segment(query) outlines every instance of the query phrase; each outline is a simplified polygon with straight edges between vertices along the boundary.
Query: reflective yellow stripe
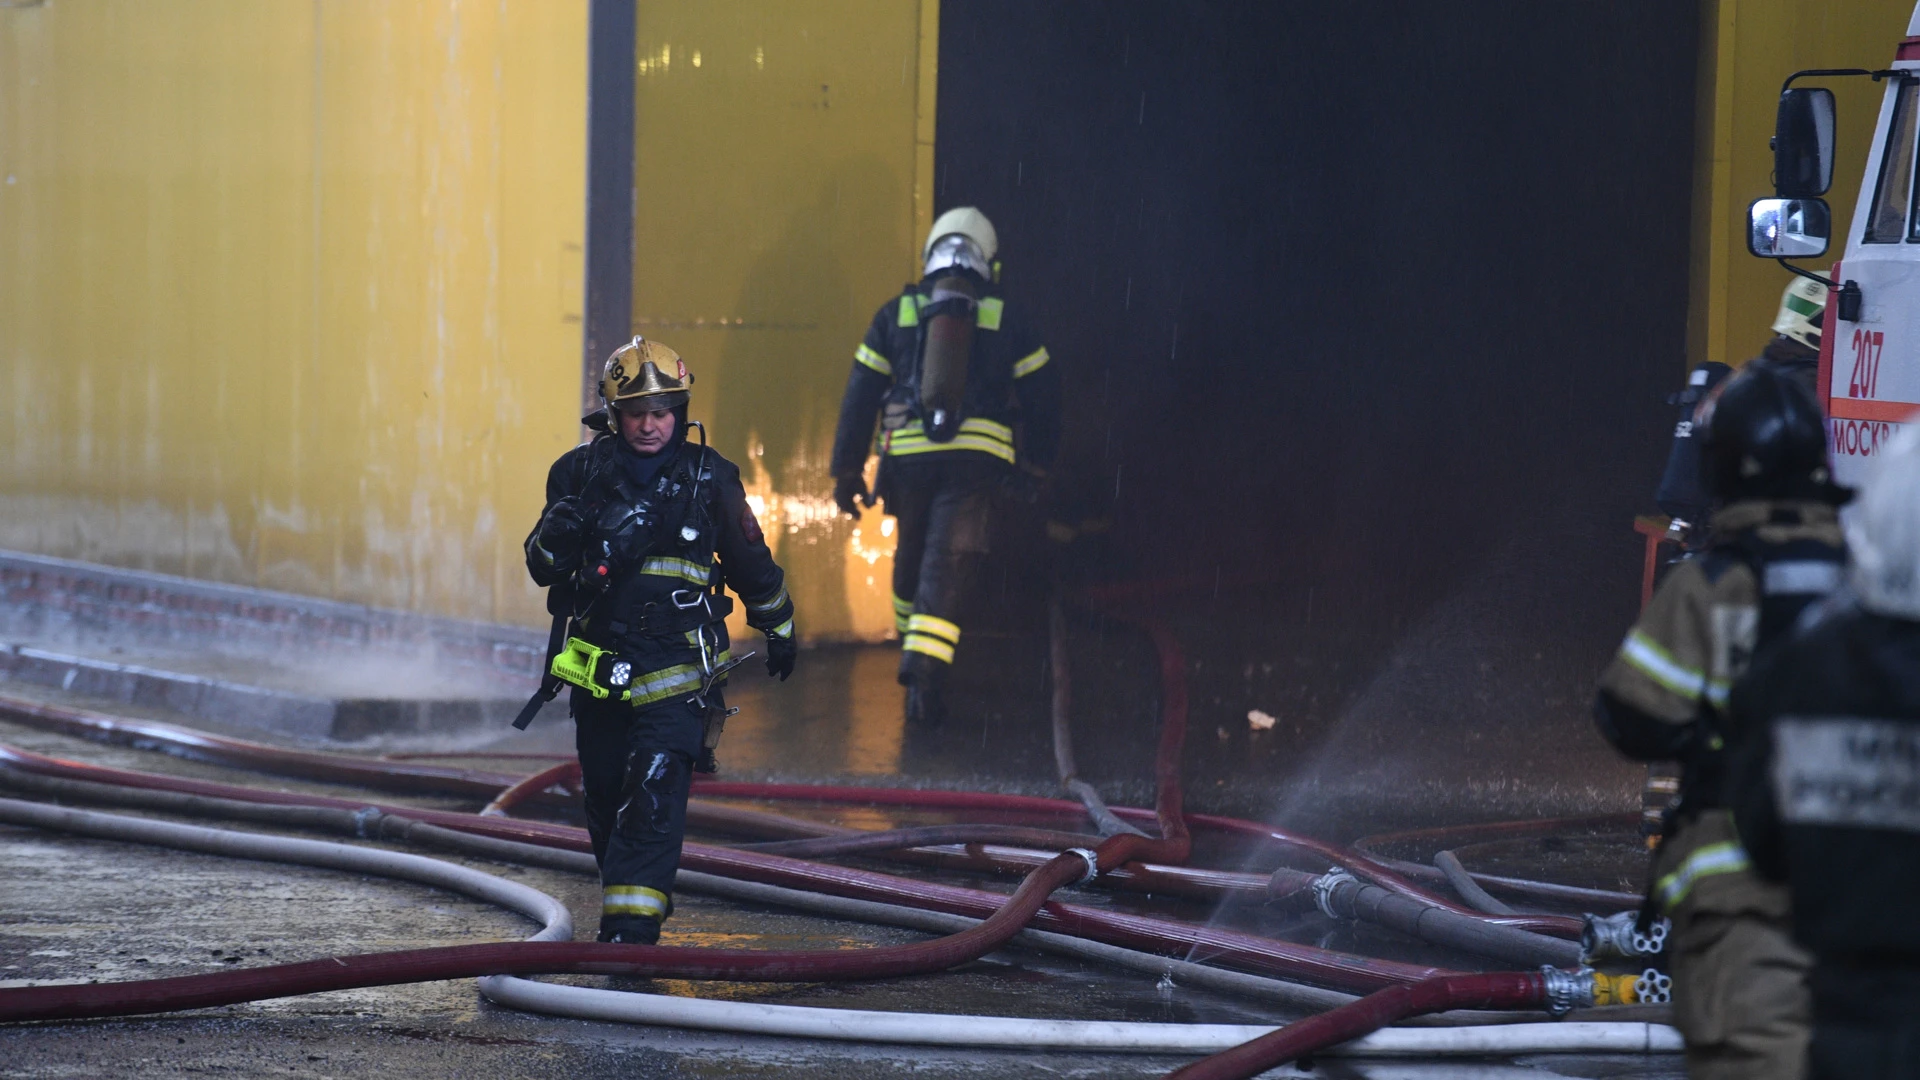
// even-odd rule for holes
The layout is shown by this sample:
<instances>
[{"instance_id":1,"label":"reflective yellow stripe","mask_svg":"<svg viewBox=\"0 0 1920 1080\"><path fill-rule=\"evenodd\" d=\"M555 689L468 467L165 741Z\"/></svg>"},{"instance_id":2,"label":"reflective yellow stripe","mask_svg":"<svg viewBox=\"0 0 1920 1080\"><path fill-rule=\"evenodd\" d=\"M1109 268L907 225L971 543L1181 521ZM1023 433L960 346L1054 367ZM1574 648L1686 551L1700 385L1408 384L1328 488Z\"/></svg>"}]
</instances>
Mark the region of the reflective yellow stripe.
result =
<instances>
[{"instance_id":1,"label":"reflective yellow stripe","mask_svg":"<svg viewBox=\"0 0 1920 1080\"><path fill-rule=\"evenodd\" d=\"M746 605L749 611L756 614L769 614L774 612L789 601L788 592L782 584L771 598L761 601L747 601Z\"/></svg>"},{"instance_id":2,"label":"reflective yellow stripe","mask_svg":"<svg viewBox=\"0 0 1920 1080\"><path fill-rule=\"evenodd\" d=\"M988 297L979 301L976 314L976 327L985 330L998 330L1001 326L1004 304L1003 299L996 297Z\"/></svg>"},{"instance_id":3,"label":"reflective yellow stripe","mask_svg":"<svg viewBox=\"0 0 1920 1080\"><path fill-rule=\"evenodd\" d=\"M926 437L921 422L916 420L895 431L884 434L882 452L886 455L901 455L952 450L972 450L986 452L1012 463L1015 459L1011 427L986 418L969 418L962 422L959 432L954 439L944 443L936 443Z\"/></svg>"},{"instance_id":4,"label":"reflective yellow stripe","mask_svg":"<svg viewBox=\"0 0 1920 1080\"><path fill-rule=\"evenodd\" d=\"M1622 660L1668 691L1685 698L1696 699L1710 690L1706 674L1680 664L1665 648L1638 629L1632 631L1622 645L1619 655Z\"/></svg>"},{"instance_id":5,"label":"reflective yellow stripe","mask_svg":"<svg viewBox=\"0 0 1920 1080\"><path fill-rule=\"evenodd\" d=\"M667 894L647 887L622 885L608 885L603 888L603 913L610 915L632 915L663 920L669 907L670 899Z\"/></svg>"},{"instance_id":6,"label":"reflective yellow stripe","mask_svg":"<svg viewBox=\"0 0 1920 1080\"><path fill-rule=\"evenodd\" d=\"M639 573L673 577L703 586L709 583L711 572L709 568L688 560L671 557L650 557L643 561L639 569Z\"/></svg>"},{"instance_id":7,"label":"reflective yellow stripe","mask_svg":"<svg viewBox=\"0 0 1920 1080\"><path fill-rule=\"evenodd\" d=\"M884 375L892 375L892 369L891 362L884 356L862 343L856 350L855 357L856 361Z\"/></svg>"},{"instance_id":8,"label":"reflective yellow stripe","mask_svg":"<svg viewBox=\"0 0 1920 1080\"><path fill-rule=\"evenodd\" d=\"M781 624L766 631L769 636L781 638L790 638L793 633L794 620L790 618Z\"/></svg>"},{"instance_id":9,"label":"reflective yellow stripe","mask_svg":"<svg viewBox=\"0 0 1920 1080\"><path fill-rule=\"evenodd\" d=\"M904 635L908 627L908 619L912 612L913 602L894 595L892 599L896 632Z\"/></svg>"},{"instance_id":10,"label":"reflective yellow stripe","mask_svg":"<svg viewBox=\"0 0 1920 1080\"><path fill-rule=\"evenodd\" d=\"M674 666L636 677L629 691L630 701L636 708L698 689L704 677L702 670L696 663ZM730 651L723 651L713 660L716 667L731 659Z\"/></svg>"},{"instance_id":11,"label":"reflective yellow stripe","mask_svg":"<svg viewBox=\"0 0 1920 1080\"><path fill-rule=\"evenodd\" d=\"M1740 844L1734 841L1725 841L1704 846L1687 857L1675 871L1664 876L1657 882L1656 891L1665 909L1671 911L1683 901L1697 882L1706 877L1746 871L1750 868L1749 857Z\"/></svg>"},{"instance_id":12,"label":"reflective yellow stripe","mask_svg":"<svg viewBox=\"0 0 1920 1080\"><path fill-rule=\"evenodd\" d=\"M1043 367L1051 359L1046 347L1041 347L1014 364L1012 371L1016 379L1029 375Z\"/></svg>"},{"instance_id":13,"label":"reflective yellow stripe","mask_svg":"<svg viewBox=\"0 0 1920 1080\"><path fill-rule=\"evenodd\" d=\"M979 301L976 310L976 326L980 329L996 331L1001 328L1004 311L1004 300L997 297L987 297ZM919 308L927 299L919 294L911 293L902 296L898 307L897 322L898 327L913 327L919 324Z\"/></svg>"},{"instance_id":14,"label":"reflective yellow stripe","mask_svg":"<svg viewBox=\"0 0 1920 1080\"><path fill-rule=\"evenodd\" d=\"M955 649L953 645L932 636L910 631L904 638L902 647L904 651L915 652L931 656L949 664L953 662Z\"/></svg>"},{"instance_id":15,"label":"reflective yellow stripe","mask_svg":"<svg viewBox=\"0 0 1920 1080\"><path fill-rule=\"evenodd\" d=\"M943 640L952 645L957 645L961 635L961 628L953 622L930 614L918 613L910 616L907 627L909 632L926 634Z\"/></svg>"},{"instance_id":16,"label":"reflective yellow stripe","mask_svg":"<svg viewBox=\"0 0 1920 1080\"><path fill-rule=\"evenodd\" d=\"M946 443L935 443L922 436L906 440L890 439L884 452L891 456L898 456L948 451L976 451L990 454L1012 464L1016 459L1013 447L1004 442L981 436L963 434Z\"/></svg>"}]
</instances>

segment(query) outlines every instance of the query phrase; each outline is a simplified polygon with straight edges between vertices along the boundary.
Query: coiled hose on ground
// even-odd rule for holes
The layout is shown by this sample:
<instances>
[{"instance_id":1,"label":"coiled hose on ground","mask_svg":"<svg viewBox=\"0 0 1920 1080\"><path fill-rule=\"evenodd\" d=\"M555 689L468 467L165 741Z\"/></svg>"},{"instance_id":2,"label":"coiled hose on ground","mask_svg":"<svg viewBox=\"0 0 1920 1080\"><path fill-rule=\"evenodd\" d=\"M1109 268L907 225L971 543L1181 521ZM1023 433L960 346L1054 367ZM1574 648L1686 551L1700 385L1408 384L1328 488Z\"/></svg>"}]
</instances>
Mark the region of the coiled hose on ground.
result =
<instances>
[{"instance_id":1,"label":"coiled hose on ground","mask_svg":"<svg viewBox=\"0 0 1920 1080\"><path fill-rule=\"evenodd\" d=\"M532 982L496 972L563 971L762 979L796 954L745 953L727 959L765 959L751 975L715 973L714 949L556 944L571 936L571 919L563 904L536 890L441 860L340 844L172 824L0 799L0 821L244 858L265 859L375 874L442 887L515 910L544 924L530 942L414 950L139 982L0 990L0 1020L64 1019L203 1007L292 994L445 978L495 971L479 980L483 994L506 1006L575 1017L805 1037L960 1045L1202 1053L1265 1035L1266 1029L1239 1025L1167 1025L886 1013L669 998ZM1519 1029L1507 1028L1385 1033L1342 1049L1359 1054L1518 1053L1560 1050L1638 1051L1670 1048L1671 1030L1643 1023L1605 1023ZM983 924L941 941L857 951L851 956L871 960L881 953L930 955L968 933L995 934ZM1022 901L1018 893L1002 911L1012 913ZM587 962L568 959L577 951L590 956ZM697 954L700 960L682 964L684 954Z\"/></svg>"},{"instance_id":2,"label":"coiled hose on ground","mask_svg":"<svg viewBox=\"0 0 1920 1080\"><path fill-rule=\"evenodd\" d=\"M684 978L819 979L871 977L947 967L978 945L982 953L1014 937L1029 919L1041 914L1066 915L1066 905L1051 904L1042 912L1048 892L1083 872L1088 879L1101 871L1117 881L1201 891L1245 889L1248 883L1216 871L1191 871L1179 866L1192 850L1187 821L1200 821L1181 812L1179 757L1186 721L1185 664L1177 642L1164 626L1147 620L1129 619L1152 636L1160 662L1162 716L1160 745L1156 758L1156 805L1151 817L1160 828L1160 838L1111 828L1126 811L1103 813L1097 795L1085 805L1107 838L1094 850L1049 857L1013 846L989 851L978 846L985 843L1055 847L1061 839L1081 839L1077 835L1004 826L953 826L922 830L897 830L885 838L846 836L843 829L811 827L778 816L728 808L721 816L737 827L781 830L796 838L775 846L832 853L890 850L886 845L913 845L901 855L952 863L952 855L932 844L970 843L961 861L966 864L1031 870L1013 897L999 900L985 920L937 941L859 951L857 958L843 954L726 953L708 950L675 950L670 947L579 946L568 943L530 943L457 947L378 957L349 958L366 969L357 975L383 978L384 965L392 963L412 972L446 970L448 965L484 962L492 970L556 970L670 974ZM168 726L74 715L74 711L38 706L42 723L75 733L143 745L158 743L192 756L293 772L315 778L416 791L424 787L463 794L487 793L492 799L481 815L439 813L450 827L497 834L507 810L524 801L546 802L565 797L572 772L564 763L524 778L393 761L375 762L248 744L195 732L161 731ZM1559 916L1504 916L1495 918L1427 892L1390 868L1358 852L1339 849L1253 823L1221 818L1207 823L1233 833L1316 852L1337 866L1347 865L1377 884L1365 886L1353 881L1316 880L1314 889L1324 911L1338 915L1341 902L1354 911L1402 911L1400 922L1418 934L1425 925L1449 925L1473 931L1467 936L1494 942L1498 948L1537 948L1535 936L1509 927L1528 927L1569 936L1569 928L1577 933L1578 921ZM142 987L165 990L162 1000L213 1003L207 996L234 992L246 979L216 983L228 976L312 981L344 978L340 969L357 967L343 957L329 970L276 971L271 969L186 977L203 981L190 987L178 980L159 980L151 984L120 984L121 990L102 989L90 996L77 989L62 992L83 997L87 1008L118 1008L139 997ZM1403 966L1328 953L1322 958L1300 953L1284 962L1311 968L1327 960L1365 961L1363 965L1339 964L1318 972L1323 983L1331 973L1360 984L1378 979L1423 987L1453 986L1463 977L1430 970L1416 974ZM797 876L810 888L823 884L791 860L769 859L767 854L713 849L709 857L736 874L746 868L763 877ZM580 1005L579 995L606 994L581 988L528 984L506 992L520 994L526 1002L567 1000ZM513 822L519 840L575 847L579 838L552 831L563 827L528 830L529 823ZM70 766L0 747L0 757L46 774ZM1053 814L1073 804L999 796L972 805L1006 811L1015 802L1037 804ZM776 1025L845 1023L845 1015L797 1020L782 1006L744 1006L749 1010L772 1010L788 1019L764 1021ZM1335 1017L1368 1015L1368 1002L1389 1000L1377 994L1326 1014ZM1280 872L1261 883L1274 892L1297 891L1306 886ZM903 880L877 881L882 875L870 875L863 888L899 891ZM124 783L135 778L145 786L168 787L147 774L124 774L105 778ZM773 789L796 785L752 785L751 798L774 798ZM894 792L895 799L926 805L929 793ZM608 958L607 950L648 949L649 956ZM807 788L805 798L835 798L840 789ZM1056 663L1064 659L1057 608L1054 613ZM1064 710L1064 687L1056 684L1056 730ZM703 784L704 794L727 795L729 784ZM1061 760L1063 782L1072 779L1070 749ZM858 801L877 802L874 789L857 789ZM1488 907L1487 898L1459 890L1477 906ZM1254 1047L1269 1044L1291 1028L1248 1044ZM941 801L970 802L952 797L974 793L942 793ZM699 861L693 845L689 845L689 867ZM0 1016L5 1016L6 992L0 990ZM747 868L735 865L742 859L761 861ZM494 828L480 828L476 822L489 819ZM1101 930L1115 933L1111 918ZM798 1034L800 1029L780 1028L779 1033ZM1172 865L1149 866L1146 858ZM1075 911L1082 923L1096 922ZM1250 1053L1243 1046L1228 1055ZM257 794L241 788L241 798ZM1258 958L1262 948L1246 950ZM587 950L577 957L567 950ZM1126 816L1145 817L1144 810ZM631 1012L630 1003L618 1007Z\"/></svg>"}]
</instances>

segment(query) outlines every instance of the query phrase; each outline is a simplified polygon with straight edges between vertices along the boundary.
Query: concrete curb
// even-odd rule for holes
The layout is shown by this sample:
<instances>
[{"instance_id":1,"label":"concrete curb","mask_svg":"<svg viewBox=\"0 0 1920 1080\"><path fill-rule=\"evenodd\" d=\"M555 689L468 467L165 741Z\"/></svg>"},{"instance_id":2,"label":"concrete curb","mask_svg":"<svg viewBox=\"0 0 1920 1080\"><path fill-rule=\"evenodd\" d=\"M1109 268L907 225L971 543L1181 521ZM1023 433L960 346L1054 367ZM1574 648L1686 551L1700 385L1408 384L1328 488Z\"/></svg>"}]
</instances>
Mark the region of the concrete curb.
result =
<instances>
[{"instance_id":1,"label":"concrete curb","mask_svg":"<svg viewBox=\"0 0 1920 1080\"><path fill-rule=\"evenodd\" d=\"M279 732L296 738L354 741L378 734L443 733L509 723L538 682L546 635L527 628L451 619L30 554L0 550L0 635L11 634L27 643L0 645L0 679L45 686L146 707L161 708L216 723ZM186 652L234 659L296 657L314 669L367 656L399 657L431 667L431 688L418 696L356 696L287 689L170 669L164 656ZM142 662L128 663L47 646L68 636L126 645Z\"/></svg>"},{"instance_id":2,"label":"concrete curb","mask_svg":"<svg viewBox=\"0 0 1920 1080\"><path fill-rule=\"evenodd\" d=\"M508 689L532 685L538 677L546 639L541 630L433 616L17 552L0 550L0 609L9 609L12 620L47 629L190 639L201 636L231 652L237 644L249 650L272 651L335 648L372 649L431 647L438 663L462 668Z\"/></svg>"},{"instance_id":3,"label":"concrete curb","mask_svg":"<svg viewBox=\"0 0 1920 1080\"><path fill-rule=\"evenodd\" d=\"M332 698L282 691L202 676L0 643L0 681L18 681L151 708L161 708L226 725L265 729L298 738L355 741L375 735L444 733L489 724L504 726L514 717L523 702L509 698ZM564 701L548 708L565 709Z\"/></svg>"}]
</instances>

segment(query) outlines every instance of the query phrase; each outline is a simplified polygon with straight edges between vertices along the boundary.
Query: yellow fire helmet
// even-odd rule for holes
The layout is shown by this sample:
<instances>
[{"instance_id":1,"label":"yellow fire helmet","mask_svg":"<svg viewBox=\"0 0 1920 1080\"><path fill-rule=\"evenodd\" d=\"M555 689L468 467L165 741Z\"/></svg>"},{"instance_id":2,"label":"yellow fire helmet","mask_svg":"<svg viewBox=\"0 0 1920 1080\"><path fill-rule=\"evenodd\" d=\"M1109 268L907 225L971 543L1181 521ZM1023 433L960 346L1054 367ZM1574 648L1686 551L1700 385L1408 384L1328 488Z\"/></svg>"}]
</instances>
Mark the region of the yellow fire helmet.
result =
<instances>
[{"instance_id":1,"label":"yellow fire helmet","mask_svg":"<svg viewBox=\"0 0 1920 1080\"><path fill-rule=\"evenodd\" d=\"M989 219L977 208L968 206L949 209L935 220L923 246L923 262L931 256L937 241L952 235L963 236L977 244L985 259L990 262L997 256L997 233Z\"/></svg>"},{"instance_id":2,"label":"yellow fire helmet","mask_svg":"<svg viewBox=\"0 0 1920 1080\"><path fill-rule=\"evenodd\" d=\"M598 389L608 411L607 420L612 421L612 411L619 410L659 411L676 408L688 402L693 378L685 363L674 350L660 343L637 336L617 349L608 357Z\"/></svg>"},{"instance_id":3,"label":"yellow fire helmet","mask_svg":"<svg viewBox=\"0 0 1920 1080\"><path fill-rule=\"evenodd\" d=\"M1820 347L1824 308L1829 290L1826 285L1796 275L1784 290L1778 315L1771 328L1777 334L1787 337L1815 350Z\"/></svg>"}]
</instances>

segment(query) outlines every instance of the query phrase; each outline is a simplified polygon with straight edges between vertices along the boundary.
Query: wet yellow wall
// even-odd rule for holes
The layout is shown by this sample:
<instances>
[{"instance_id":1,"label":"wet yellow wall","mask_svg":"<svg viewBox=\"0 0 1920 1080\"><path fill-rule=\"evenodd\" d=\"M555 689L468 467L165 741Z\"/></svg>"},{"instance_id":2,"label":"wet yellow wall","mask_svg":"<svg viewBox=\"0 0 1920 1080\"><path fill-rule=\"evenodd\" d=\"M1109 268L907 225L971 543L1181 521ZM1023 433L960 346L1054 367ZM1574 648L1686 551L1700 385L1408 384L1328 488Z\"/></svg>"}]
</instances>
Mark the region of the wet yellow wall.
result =
<instances>
[{"instance_id":1,"label":"wet yellow wall","mask_svg":"<svg viewBox=\"0 0 1920 1080\"><path fill-rule=\"evenodd\" d=\"M875 309L917 275L918 248L930 223L938 0L733 0L727 3L676 0L640 3L637 72L635 330L675 347L697 375L692 415L709 423L715 447L739 463L776 554L789 573L803 634L815 640L877 639L890 633L891 522L870 511L857 526L833 510L827 457L852 354Z\"/></svg>"},{"instance_id":2,"label":"wet yellow wall","mask_svg":"<svg viewBox=\"0 0 1920 1080\"><path fill-rule=\"evenodd\" d=\"M1745 250L1745 209L1753 199L1771 195L1772 156L1769 147L1781 83L1792 71L1816 68L1879 68L1890 64L1913 11L1913 0L1703 0L1701 7L1701 55L1696 116L1696 157L1687 359L1690 366L1710 359L1739 365L1764 347L1789 275L1773 261L1754 258ZM1884 85L1862 78L1805 79L1799 85L1824 85L1834 90L1838 107L1837 158L1833 187L1826 197L1833 208L1836 240L1827 260L1838 259L1859 187Z\"/></svg>"},{"instance_id":3,"label":"wet yellow wall","mask_svg":"<svg viewBox=\"0 0 1920 1080\"><path fill-rule=\"evenodd\" d=\"M517 547L539 507L545 466L578 437L587 42L586 0L63 0L0 12L0 547L466 617L536 622L542 617Z\"/></svg>"}]
</instances>

